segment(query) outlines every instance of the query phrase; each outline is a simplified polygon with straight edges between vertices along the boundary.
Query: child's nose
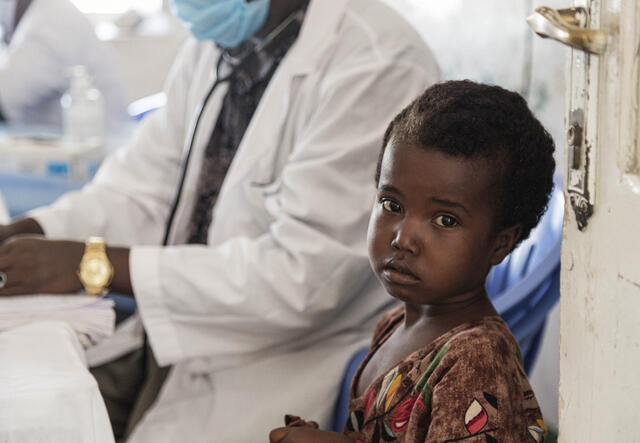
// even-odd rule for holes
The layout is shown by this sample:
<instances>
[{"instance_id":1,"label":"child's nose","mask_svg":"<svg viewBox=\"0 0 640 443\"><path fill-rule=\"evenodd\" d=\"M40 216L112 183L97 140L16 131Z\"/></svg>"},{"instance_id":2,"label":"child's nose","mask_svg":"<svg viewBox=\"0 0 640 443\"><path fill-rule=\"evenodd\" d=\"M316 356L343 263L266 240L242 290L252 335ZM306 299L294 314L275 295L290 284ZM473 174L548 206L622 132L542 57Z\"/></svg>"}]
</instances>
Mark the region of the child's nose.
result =
<instances>
[{"instance_id":1,"label":"child's nose","mask_svg":"<svg viewBox=\"0 0 640 443\"><path fill-rule=\"evenodd\" d=\"M397 225L394 236L390 245L395 249L405 251L413 255L418 255L422 249L422 242L419 235L419 225L411 220L405 219Z\"/></svg>"}]
</instances>

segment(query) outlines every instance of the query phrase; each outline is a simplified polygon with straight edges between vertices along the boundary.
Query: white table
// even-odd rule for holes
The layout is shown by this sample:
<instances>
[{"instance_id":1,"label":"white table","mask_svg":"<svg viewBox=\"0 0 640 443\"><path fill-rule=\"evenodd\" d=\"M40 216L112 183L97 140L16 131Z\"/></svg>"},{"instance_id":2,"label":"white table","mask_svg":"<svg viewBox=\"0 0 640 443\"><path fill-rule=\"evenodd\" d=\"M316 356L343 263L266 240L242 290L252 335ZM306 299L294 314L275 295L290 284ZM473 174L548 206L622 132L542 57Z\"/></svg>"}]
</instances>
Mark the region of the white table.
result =
<instances>
[{"instance_id":1,"label":"white table","mask_svg":"<svg viewBox=\"0 0 640 443\"><path fill-rule=\"evenodd\" d=\"M113 443L114 441L106 409L95 380L87 369L84 352L74 332L67 324L58 322L43 322L31 324L0 333L0 443L15 443L47 442L54 443Z\"/></svg>"}]
</instances>

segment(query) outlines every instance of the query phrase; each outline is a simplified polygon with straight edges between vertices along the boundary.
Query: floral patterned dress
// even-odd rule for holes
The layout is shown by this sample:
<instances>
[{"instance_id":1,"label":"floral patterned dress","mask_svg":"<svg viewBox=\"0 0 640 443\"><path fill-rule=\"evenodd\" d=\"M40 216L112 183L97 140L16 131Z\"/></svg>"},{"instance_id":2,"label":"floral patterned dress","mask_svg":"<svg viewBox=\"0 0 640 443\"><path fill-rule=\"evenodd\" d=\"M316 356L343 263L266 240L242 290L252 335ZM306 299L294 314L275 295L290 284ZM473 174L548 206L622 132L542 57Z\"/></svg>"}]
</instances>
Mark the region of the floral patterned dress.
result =
<instances>
[{"instance_id":1,"label":"floral patterned dress","mask_svg":"<svg viewBox=\"0 0 640 443\"><path fill-rule=\"evenodd\" d=\"M518 345L505 323L499 316L486 317L479 321L461 324L407 357L372 383L361 397L355 399L355 387L363 369L371 357L404 320L404 308L393 311L383 317L378 325L370 352L356 373L351 389L350 412L344 433L358 442L373 443L394 441L408 443L428 442L539 443L544 441L546 430L538 404L523 369Z\"/></svg>"}]
</instances>

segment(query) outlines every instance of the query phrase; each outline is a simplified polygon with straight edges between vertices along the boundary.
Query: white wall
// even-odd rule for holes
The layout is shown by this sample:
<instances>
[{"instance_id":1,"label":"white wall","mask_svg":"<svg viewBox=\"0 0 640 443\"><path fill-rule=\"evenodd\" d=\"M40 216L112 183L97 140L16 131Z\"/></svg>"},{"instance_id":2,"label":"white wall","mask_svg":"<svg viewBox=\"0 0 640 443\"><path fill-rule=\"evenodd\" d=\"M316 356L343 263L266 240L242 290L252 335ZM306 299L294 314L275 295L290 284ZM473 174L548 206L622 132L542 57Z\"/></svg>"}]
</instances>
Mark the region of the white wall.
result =
<instances>
[{"instance_id":1,"label":"white wall","mask_svg":"<svg viewBox=\"0 0 640 443\"><path fill-rule=\"evenodd\" d=\"M130 101L161 91L168 72L187 34L185 30L174 17L164 14L159 14L148 18L134 30L119 29L113 25L102 23L97 24L97 34L110 48L117 64L127 89L127 96Z\"/></svg>"},{"instance_id":2,"label":"white wall","mask_svg":"<svg viewBox=\"0 0 640 443\"><path fill-rule=\"evenodd\" d=\"M445 79L467 79L496 84L521 93L557 142L557 164L563 163L564 128L565 60L567 50L562 45L537 37L526 24L525 17L537 7L543 5L560 8L568 6L568 0L448 0L444 1L428 0L384 0L402 13L413 23L432 49L441 66Z\"/></svg>"}]
</instances>

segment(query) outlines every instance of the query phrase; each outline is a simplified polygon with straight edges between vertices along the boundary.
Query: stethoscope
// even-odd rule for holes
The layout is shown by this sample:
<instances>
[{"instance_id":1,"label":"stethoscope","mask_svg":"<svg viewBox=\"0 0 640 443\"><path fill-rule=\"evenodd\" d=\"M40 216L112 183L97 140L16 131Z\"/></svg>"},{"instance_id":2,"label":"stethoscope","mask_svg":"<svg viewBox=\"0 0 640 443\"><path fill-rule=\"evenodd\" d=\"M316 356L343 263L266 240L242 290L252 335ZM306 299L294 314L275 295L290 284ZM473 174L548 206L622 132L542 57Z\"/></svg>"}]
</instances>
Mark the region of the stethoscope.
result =
<instances>
[{"instance_id":1,"label":"stethoscope","mask_svg":"<svg viewBox=\"0 0 640 443\"><path fill-rule=\"evenodd\" d=\"M304 11L300 10L293 13L265 37L261 39L252 39L252 44L244 51L237 55L232 55L228 50L223 50L217 61L215 69L215 80L197 110L193 127L189 137L187 152L183 160L182 171L179 179L178 186L170 212L167 220L163 242L163 246L167 246L169 241L171 231L180 201L186 178L193 150L196 135L205 109L213 94L221 84L227 82L235 76L239 68L243 67L252 56L261 52L291 25L297 21L301 21L304 16ZM230 66L230 71L224 76L222 70L225 65ZM259 74L258 81L267 74L268 70Z\"/></svg>"}]
</instances>

